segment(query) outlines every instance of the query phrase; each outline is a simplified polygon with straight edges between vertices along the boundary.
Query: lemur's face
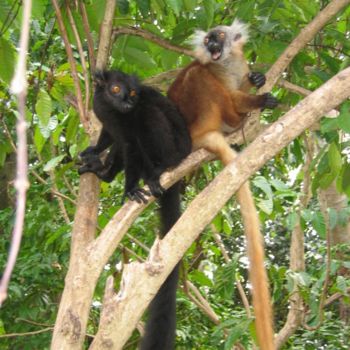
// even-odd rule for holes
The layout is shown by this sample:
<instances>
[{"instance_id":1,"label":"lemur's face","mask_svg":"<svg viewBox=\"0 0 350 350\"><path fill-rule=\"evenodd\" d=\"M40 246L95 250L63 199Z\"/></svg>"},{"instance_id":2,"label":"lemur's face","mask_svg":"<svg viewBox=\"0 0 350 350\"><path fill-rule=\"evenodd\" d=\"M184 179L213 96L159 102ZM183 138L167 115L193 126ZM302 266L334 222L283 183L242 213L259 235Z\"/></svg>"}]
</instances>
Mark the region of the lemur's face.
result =
<instances>
[{"instance_id":1,"label":"lemur's face","mask_svg":"<svg viewBox=\"0 0 350 350\"><path fill-rule=\"evenodd\" d=\"M206 48L209 52L213 61L217 61L221 56L223 52L225 42L225 38L226 36L225 32L217 30L211 30L205 37L203 41L203 43Z\"/></svg>"},{"instance_id":2,"label":"lemur's face","mask_svg":"<svg viewBox=\"0 0 350 350\"><path fill-rule=\"evenodd\" d=\"M231 55L237 52L242 51L242 47L246 41L248 37L246 25L238 21L234 21L231 26L218 26L212 29L207 33L201 31L197 31L193 41L195 48L196 57L203 63L206 64L211 62L215 62L219 63L229 58L231 59Z\"/></svg>"}]
</instances>

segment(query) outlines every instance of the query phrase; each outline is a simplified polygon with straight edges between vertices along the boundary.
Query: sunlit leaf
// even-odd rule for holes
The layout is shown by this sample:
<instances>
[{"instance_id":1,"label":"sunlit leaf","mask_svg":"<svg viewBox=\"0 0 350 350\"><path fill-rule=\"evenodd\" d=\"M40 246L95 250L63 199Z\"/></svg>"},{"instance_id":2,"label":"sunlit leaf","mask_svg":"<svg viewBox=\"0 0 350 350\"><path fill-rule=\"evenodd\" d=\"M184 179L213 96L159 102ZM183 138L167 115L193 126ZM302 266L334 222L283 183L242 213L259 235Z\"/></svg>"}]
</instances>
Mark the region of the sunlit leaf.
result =
<instances>
[{"instance_id":1,"label":"sunlit leaf","mask_svg":"<svg viewBox=\"0 0 350 350\"><path fill-rule=\"evenodd\" d=\"M0 68L0 79L4 81L5 83L9 84L12 78L14 73L14 69L17 55L15 50L12 44L3 37L0 37L0 63L1 61Z\"/></svg>"},{"instance_id":2,"label":"sunlit leaf","mask_svg":"<svg viewBox=\"0 0 350 350\"><path fill-rule=\"evenodd\" d=\"M47 126L50 120L50 118L52 110L52 104L51 99L47 92L45 90L41 89L39 92L37 102L35 106L36 114L37 112L40 121L43 126Z\"/></svg>"},{"instance_id":3,"label":"sunlit leaf","mask_svg":"<svg viewBox=\"0 0 350 350\"><path fill-rule=\"evenodd\" d=\"M344 131L348 133L350 133L350 103L344 103L341 108L340 111L340 113L337 119L339 127Z\"/></svg>"},{"instance_id":4,"label":"sunlit leaf","mask_svg":"<svg viewBox=\"0 0 350 350\"><path fill-rule=\"evenodd\" d=\"M66 155L61 155L52 159L46 163L43 169L43 170L47 172L54 169L63 159L65 156Z\"/></svg>"}]
</instances>

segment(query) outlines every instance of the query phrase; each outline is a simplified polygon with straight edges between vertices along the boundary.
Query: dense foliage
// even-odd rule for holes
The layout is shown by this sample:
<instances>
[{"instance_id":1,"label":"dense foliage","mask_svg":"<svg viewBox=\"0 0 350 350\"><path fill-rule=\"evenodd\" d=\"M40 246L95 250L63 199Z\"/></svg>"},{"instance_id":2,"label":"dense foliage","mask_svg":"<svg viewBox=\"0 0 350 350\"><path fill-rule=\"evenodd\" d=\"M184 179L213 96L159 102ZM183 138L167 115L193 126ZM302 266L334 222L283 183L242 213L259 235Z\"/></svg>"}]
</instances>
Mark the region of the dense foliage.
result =
<instances>
[{"instance_id":1,"label":"dense foliage","mask_svg":"<svg viewBox=\"0 0 350 350\"><path fill-rule=\"evenodd\" d=\"M45 330L39 334L0 338L0 349L48 349L52 331L45 329L53 326L69 260L70 238L79 178L77 171L77 154L89 144L75 107L74 85L64 46L51 1L37 0L33 3L28 71L27 115L29 143L29 171L30 187L28 192L25 230L21 250L10 286L9 297L0 311L0 335ZM345 228L349 220L350 210L348 204L340 211L330 210L325 218L317 193L335 183L339 192L350 196L349 140L345 134L350 132L350 102L340 105L340 114L335 118L323 118L319 127L296 140L255 175L252 181L265 237L277 331L284 325L288 311L288 295L298 285L308 310L305 323L316 328L312 330L302 327L287 342L284 349L348 349L350 330L347 318L341 316L338 300L326 307L322 319L318 307L327 270L326 257L327 230L340 226ZM155 35L173 46L189 48L189 38L196 28L206 29L221 23L230 24L235 16L250 24L250 41L246 48L246 57L256 70L266 71L303 28L327 5L328 1L226 0L120 0L115 15L116 36L109 65L146 79L188 64L191 58L138 36L118 34L118 28L133 26ZM191 248L183 261L182 280L189 280L198 287L222 322L217 326L188 298L186 289L178 289L178 323L177 340L179 349L230 349L237 340L247 348L251 347L254 329L242 303L234 281L241 280L248 293L247 269L240 217L235 201L231 200ZM21 25L22 7L20 0L0 0L0 267L4 266L10 241L14 215L14 194L13 185L16 132L16 100L10 95L9 86L13 74ZM296 85L313 91L350 63L350 6L329 22L293 61L283 78ZM124 262L147 257L146 247L152 244L158 225L155 203L139 217L106 267L96 291L88 328L89 335L96 332L105 278L112 273L118 278ZM347 244L333 244L327 296L339 292L347 296L342 300L349 303L349 234ZM101 184L99 226L103 227L119 208L122 191L123 175L119 175L113 184ZM306 271L298 273L289 270L289 245L291 233L298 218L299 208L305 239ZM184 206L215 177L221 166L218 162L211 162L187 178L184 193ZM277 85L272 92L282 101L280 108L263 114L264 123L273 122L304 97ZM104 12L104 0L85 0L92 39L97 49L99 28ZM66 6L62 6L63 18L78 66L81 88L85 97L92 94L87 92L75 37L67 15ZM305 208L301 207L300 202L306 171L311 174L312 198ZM71 9L88 61L86 34L79 11L73 5ZM226 262L212 232L219 233L231 260ZM310 143L313 144L312 162L307 170L303 168ZM134 349L139 336L136 331L125 348Z\"/></svg>"}]
</instances>

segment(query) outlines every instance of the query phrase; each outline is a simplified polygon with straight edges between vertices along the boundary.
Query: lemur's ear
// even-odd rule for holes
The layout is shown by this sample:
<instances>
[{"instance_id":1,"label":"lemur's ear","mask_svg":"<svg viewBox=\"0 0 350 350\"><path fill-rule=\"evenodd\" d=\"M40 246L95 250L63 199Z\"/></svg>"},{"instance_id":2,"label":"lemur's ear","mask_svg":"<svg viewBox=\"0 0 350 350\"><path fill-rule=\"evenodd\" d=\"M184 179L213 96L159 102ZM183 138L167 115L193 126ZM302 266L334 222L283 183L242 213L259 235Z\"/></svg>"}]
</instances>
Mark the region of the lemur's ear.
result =
<instances>
[{"instance_id":1,"label":"lemur's ear","mask_svg":"<svg viewBox=\"0 0 350 350\"><path fill-rule=\"evenodd\" d=\"M244 43L248 40L249 36L248 29L248 25L243 22L237 19L235 19L231 25L230 28L230 30L232 34L233 41L240 41L243 43Z\"/></svg>"},{"instance_id":2,"label":"lemur's ear","mask_svg":"<svg viewBox=\"0 0 350 350\"><path fill-rule=\"evenodd\" d=\"M208 33L201 30L196 30L191 41L192 46L195 48L202 46L203 46L204 42L204 38L205 38L207 34Z\"/></svg>"}]
</instances>

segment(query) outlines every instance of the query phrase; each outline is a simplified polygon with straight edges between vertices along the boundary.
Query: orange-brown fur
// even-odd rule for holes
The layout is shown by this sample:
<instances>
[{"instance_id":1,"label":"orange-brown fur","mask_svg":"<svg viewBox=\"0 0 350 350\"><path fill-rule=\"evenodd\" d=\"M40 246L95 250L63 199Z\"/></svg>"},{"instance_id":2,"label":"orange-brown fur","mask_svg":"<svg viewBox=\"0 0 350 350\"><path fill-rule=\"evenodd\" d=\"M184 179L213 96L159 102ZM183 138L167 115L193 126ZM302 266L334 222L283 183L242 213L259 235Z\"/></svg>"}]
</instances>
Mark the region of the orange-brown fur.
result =
<instances>
[{"instance_id":1,"label":"orange-brown fur","mask_svg":"<svg viewBox=\"0 0 350 350\"><path fill-rule=\"evenodd\" d=\"M214 64L205 64L195 61L185 68L179 75L168 91L168 96L175 103L186 120L191 134L194 149L202 147L216 154L222 161L225 166L234 160L236 154L226 142L222 132L223 123L233 128L240 126L247 113L262 106L262 96L250 95L242 91L234 89L235 83L241 89L247 91L251 86L247 77L248 67L244 60L242 52L234 53L240 56L237 66L237 75L233 77L231 73L225 75L223 68ZM267 276L264 264L264 255L263 240L259 228L260 224L249 184L245 183L237 192L237 199L240 204L247 242L247 251L250 262L250 277L253 289L253 304L255 312L257 334L259 345L262 350L274 350L274 337L272 317L272 311ZM232 78L237 80L232 82Z\"/></svg>"}]
</instances>

